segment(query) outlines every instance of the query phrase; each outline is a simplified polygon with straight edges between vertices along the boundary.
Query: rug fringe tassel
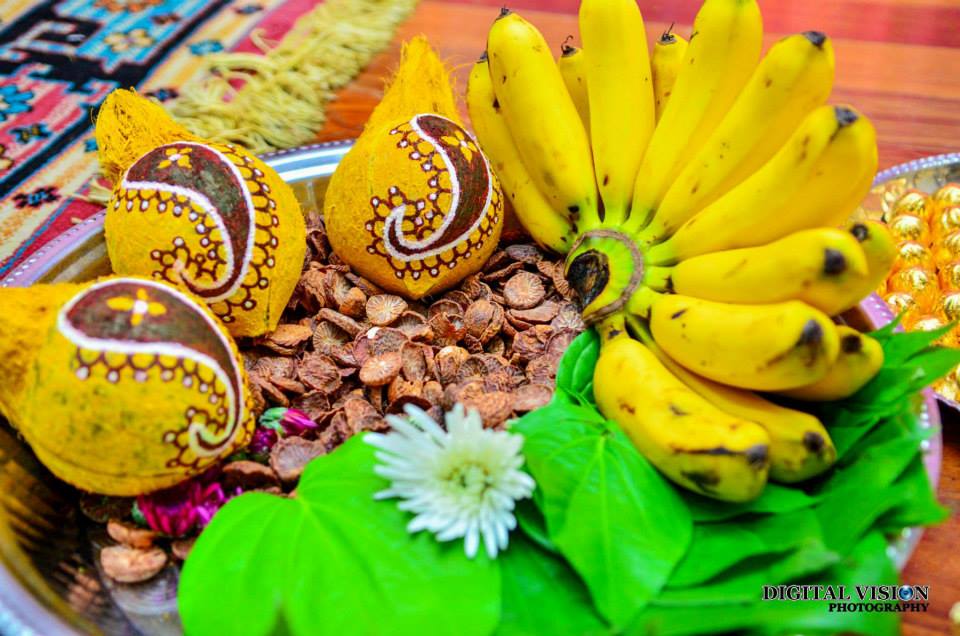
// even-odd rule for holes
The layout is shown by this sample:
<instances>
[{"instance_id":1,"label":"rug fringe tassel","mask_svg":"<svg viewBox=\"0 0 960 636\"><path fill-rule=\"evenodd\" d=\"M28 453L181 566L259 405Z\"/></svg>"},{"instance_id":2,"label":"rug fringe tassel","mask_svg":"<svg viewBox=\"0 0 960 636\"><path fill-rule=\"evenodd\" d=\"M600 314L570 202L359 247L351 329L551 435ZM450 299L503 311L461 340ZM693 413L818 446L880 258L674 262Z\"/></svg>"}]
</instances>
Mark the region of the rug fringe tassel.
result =
<instances>
[{"instance_id":1,"label":"rug fringe tassel","mask_svg":"<svg viewBox=\"0 0 960 636\"><path fill-rule=\"evenodd\" d=\"M170 108L174 118L198 136L221 142L241 145L257 154L272 150L288 148L312 142L326 121L325 107L336 91L351 81L373 57L389 44L397 27L415 8L417 0L328 0L298 19L291 31L272 50L261 33L255 33L254 44L266 54L230 53L212 55L205 59L205 73L187 84Z\"/></svg>"}]
</instances>

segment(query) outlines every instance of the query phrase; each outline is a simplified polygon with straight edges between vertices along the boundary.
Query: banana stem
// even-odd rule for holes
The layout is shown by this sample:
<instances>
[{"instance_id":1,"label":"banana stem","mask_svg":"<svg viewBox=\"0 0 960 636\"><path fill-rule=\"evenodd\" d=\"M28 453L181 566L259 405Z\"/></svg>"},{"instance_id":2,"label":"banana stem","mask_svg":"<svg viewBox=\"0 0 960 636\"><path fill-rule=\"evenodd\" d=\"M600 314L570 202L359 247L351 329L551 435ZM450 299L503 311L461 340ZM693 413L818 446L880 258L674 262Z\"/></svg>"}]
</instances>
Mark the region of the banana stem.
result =
<instances>
[{"instance_id":1,"label":"banana stem","mask_svg":"<svg viewBox=\"0 0 960 636\"><path fill-rule=\"evenodd\" d=\"M649 318L651 308L653 303L659 295L658 293L649 288L644 286L639 288L630 298L627 303L626 310L629 314L645 318Z\"/></svg>"},{"instance_id":2,"label":"banana stem","mask_svg":"<svg viewBox=\"0 0 960 636\"><path fill-rule=\"evenodd\" d=\"M671 276L673 271L672 267L664 267L656 266L646 268L643 282L644 286L649 287L657 291L665 292L669 292L673 291L673 284Z\"/></svg>"},{"instance_id":3,"label":"banana stem","mask_svg":"<svg viewBox=\"0 0 960 636\"><path fill-rule=\"evenodd\" d=\"M634 315L626 315L625 320L626 326L629 333L650 348L657 347L653 340L647 324Z\"/></svg>"},{"instance_id":4,"label":"banana stem","mask_svg":"<svg viewBox=\"0 0 960 636\"><path fill-rule=\"evenodd\" d=\"M617 231L609 229L599 229L584 233L577 240L567 257L565 274L572 287L577 291L584 306L582 314L586 324L594 324L621 310L640 285L643 278L643 256L632 238Z\"/></svg>"},{"instance_id":5,"label":"banana stem","mask_svg":"<svg viewBox=\"0 0 960 636\"><path fill-rule=\"evenodd\" d=\"M672 253L670 241L669 239L666 241L651 245L646 248L644 255L647 262L652 265L659 265L663 266L675 264L676 260Z\"/></svg>"},{"instance_id":6,"label":"banana stem","mask_svg":"<svg viewBox=\"0 0 960 636\"><path fill-rule=\"evenodd\" d=\"M577 229L584 233L603 228L607 226L605 220L601 220L599 209L595 208L580 211L579 218L571 219L571 221Z\"/></svg>"},{"instance_id":7,"label":"banana stem","mask_svg":"<svg viewBox=\"0 0 960 636\"><path fill-rule=\"evenodd\" d=\"M602 320L597 326L597 330L600 336L602 346L618 338L624 337L628 337L627 331L625 325L625 316L621 313L617 313Z\"/></svg>"}]
</instances>

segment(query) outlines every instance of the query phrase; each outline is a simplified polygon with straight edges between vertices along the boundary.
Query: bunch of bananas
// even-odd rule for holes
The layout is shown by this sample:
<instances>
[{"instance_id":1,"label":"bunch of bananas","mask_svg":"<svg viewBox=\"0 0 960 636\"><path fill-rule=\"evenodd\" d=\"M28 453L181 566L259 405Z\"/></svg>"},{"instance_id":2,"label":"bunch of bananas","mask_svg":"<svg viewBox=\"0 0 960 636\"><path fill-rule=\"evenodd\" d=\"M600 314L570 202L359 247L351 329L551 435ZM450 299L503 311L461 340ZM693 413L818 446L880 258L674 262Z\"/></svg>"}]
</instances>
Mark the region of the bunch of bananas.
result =
<instances>
[{"instance_id":1,"label":"bunch of bananas","mask_svg":"<svg viewBox=\"0 0 960 636\"><path fill-rule=\"evenodd\" d=\"M811 414L782 406L753 391L777 393L798 400L832 400L853 394L877 372L884 356L877 342L830 319L857 304L883 280L894 258L894 243L882 223L860 222L839 230L868 190L878 165L874 127L852 107L825 104L833 86L834 62L831 41L820 32L804 32L776 42L761 61L762 20L755 0L704 0L688 42L668 33L649 53L643 19L634 0L582 0L579 16L582 49L566 46L558 62L534 25L505 9L489 31L487 50L470 73L467 100L475 131L522 223L540 245L566 255L566 276L580 295L585 321L598 326L603 344L594 379L595 396L602 413L619 423L642 453L666 476L688 489L722 500L746 501L759 495L767 479L795 483L825 471L837 452L821 422Z\"/></svg>"}]
</instances>

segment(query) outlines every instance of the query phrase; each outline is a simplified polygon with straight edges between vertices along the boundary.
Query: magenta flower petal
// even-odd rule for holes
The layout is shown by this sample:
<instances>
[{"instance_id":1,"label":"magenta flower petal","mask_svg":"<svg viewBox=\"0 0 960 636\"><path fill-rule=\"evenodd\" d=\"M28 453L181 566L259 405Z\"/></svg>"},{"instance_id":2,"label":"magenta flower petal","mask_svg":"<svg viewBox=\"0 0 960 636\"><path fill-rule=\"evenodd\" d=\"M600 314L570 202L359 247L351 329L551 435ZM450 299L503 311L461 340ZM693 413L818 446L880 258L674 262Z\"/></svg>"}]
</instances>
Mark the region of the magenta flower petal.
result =
<instances>
[{"instance_id":1,"label":"magenta flower petal","mask_svg":"<svg viewBox=\"0 0 960 636\"><path fill-rule=\"evenodd\" d=\"M247 450L252 454L261 457L268 455L278 440L278 435L276 430L269 428L257 427Z\"/></svg>"},{"instance_id":2,"label":"magenta flower petal","mask_svg":"<svg viewBox=\"0 0 960 636\"><path fill-rule=\"evenodd\" d=\"M296 409L288 408L283 415L281 422L287 436L298 436L315 429L319 426L305 413Z\"/></svg>"},{"instance_id":3,"label":"magenta flower petal","mask_svg":"<svg viewBox=\"0 0 960 636\"><path fill-rule=\"evenodd\" d=\"M218 470L208 472L170 488L137 497L137 504L147 524L151 529L173 537L180 537L205 526L228 499L217 479Z\"/></svg>"}]
</instances>

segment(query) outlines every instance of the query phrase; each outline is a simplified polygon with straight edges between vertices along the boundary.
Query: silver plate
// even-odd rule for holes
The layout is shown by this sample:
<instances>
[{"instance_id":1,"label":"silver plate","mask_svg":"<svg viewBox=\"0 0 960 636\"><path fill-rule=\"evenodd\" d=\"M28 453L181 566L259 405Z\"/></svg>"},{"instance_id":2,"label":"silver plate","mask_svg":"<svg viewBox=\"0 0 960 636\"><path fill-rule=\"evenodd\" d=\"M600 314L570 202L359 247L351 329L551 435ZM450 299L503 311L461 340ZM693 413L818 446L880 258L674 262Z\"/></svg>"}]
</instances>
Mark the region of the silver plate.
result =
<instances>
[{"instance_id":1,"label":"silver plate","mask_svg":"<svg viewBox=\"0 0 960 636\"><path fill-rule=\"evenodd\" d=\"M172 636L181 632L176 610L177 567L170 567L153 580L139 585L118 585L99 575L93 554L104 539L102 531L84 523L77 514L75 493L50 475L9 428L0 423L0 633L10 635L136 634ZM32 284L87 280L110 273L103 236L103 213L99 213L71 228L41 248L0 282L0 286L28 286ZM319 210L329 177L353 143L335 141L266 155L265 160L292 186L305 210ZM922 172L939 175L946 165L960 165L960 155L949 155L950 162L936 156L882 172L877 181ZM889 546L892 557L901 569L920 540L921 529L908 529ZM893 318L881 300L871 296L860 306L868 326L875 328ZM933 484L938 482L941 457L941 438L938 431L924 447L925 463ZM919 408L921 428L939 428L939 414L931 392L927 392ZM84 609L76 599L84 575L97 579L100 590L89 593L90 601ZM216 590L211 591L211 602L216 602Z\"/></svg>"}]
</instances>

